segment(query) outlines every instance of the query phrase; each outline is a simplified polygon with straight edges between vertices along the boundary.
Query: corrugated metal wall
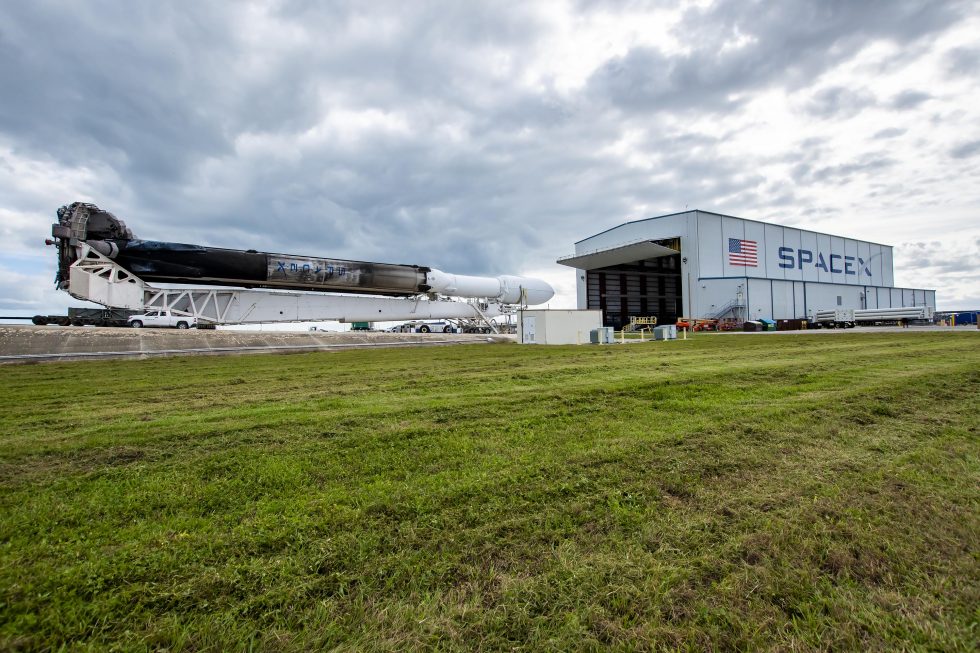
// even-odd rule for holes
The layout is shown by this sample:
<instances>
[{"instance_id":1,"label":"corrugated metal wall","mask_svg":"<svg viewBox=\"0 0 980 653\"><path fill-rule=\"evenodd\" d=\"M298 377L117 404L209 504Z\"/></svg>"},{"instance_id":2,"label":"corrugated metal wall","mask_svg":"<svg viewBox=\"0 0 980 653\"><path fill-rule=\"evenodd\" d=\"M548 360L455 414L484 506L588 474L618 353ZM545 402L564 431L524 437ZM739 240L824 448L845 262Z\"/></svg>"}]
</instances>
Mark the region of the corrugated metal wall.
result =
<instances>
[{"instance_id":1,"label":"corrugated metal wall","mask_svg":"<svg viewBox=\"0 0 980 653\"><path fill-rule=\"evenodd\" d=\"M698 211L696 232L699 267L698 273L701 278L726 277L745 277L887 287L893 285L892 248L884 245L764 223ZM758 264L750 266L732 265L729 254L729 239L754 242L758 251Z\"/></svg>"},{"instance_id":2,"label":"corrugated metal wall","mask_svg":"<svg viewBox=\"0 0 980 653\"><path fill-rule=\"evenodd\" d=\"M626 223L576 243L577 254L648 239L681 238L681 252L675 288L657 288L654 292L629 270L590 271L580 283L579 304L581 308L604 308L607 325L618 326L628 322L628 315L657 315L662 322L684 314L712 318L735 298L740 287L744 295L746 310L749 317L804 318L814 310L835 307L868 308L928 305L935 308L935 291L894 288L893 253L890 246L700 211L693 211ZM730 238L756 246L757 258L752 265L736 265L730 255ZM671 309L671 300L678 302L684 297L684 306Z\"/></svg>"}]
</instances>

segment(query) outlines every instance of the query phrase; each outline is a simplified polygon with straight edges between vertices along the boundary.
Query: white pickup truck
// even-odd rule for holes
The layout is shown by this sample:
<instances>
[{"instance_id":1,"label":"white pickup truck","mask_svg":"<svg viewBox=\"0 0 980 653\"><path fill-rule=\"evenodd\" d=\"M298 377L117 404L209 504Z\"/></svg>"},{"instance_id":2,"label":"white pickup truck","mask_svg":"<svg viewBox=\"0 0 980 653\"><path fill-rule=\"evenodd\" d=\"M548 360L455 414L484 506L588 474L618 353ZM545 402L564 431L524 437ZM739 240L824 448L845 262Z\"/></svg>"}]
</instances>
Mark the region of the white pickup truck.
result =
<instances>
[{"instance_id":1,"label":"white pickup truck","mask_svg":"<svg viewBox=\"0 0 980 653\"><path fill-rule=\"evenodd\" d=\"M168 310L152 310L141 314L134 315L128 318L129 325L134 328L151 327L168 327L180 329L187 329L191 327L197 326L195 318L181 315L174 315Z\"/></svg>"}]
</instances>

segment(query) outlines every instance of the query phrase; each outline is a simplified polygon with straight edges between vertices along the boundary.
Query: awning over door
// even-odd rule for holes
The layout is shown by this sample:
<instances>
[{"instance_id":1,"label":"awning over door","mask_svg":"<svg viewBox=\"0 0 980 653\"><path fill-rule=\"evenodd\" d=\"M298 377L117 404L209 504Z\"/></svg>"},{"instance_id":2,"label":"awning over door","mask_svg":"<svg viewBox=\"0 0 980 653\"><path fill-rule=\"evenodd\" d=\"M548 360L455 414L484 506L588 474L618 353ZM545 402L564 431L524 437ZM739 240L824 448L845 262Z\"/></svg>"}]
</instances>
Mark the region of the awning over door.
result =
<instances>
[{"instance_id":1,"label":"awning over door","mask_svg":"<svg viewBox=\"0 0 980 653\"><path fill-rule=\"evenodd\" d=\"M646 240L638 242L579 255L573 255L560 258L556 263L579 269L590 270L624 264L652 258L656 258L678 254L679 250L664 246L653 240Z\"/></svg>"}]
</instances>

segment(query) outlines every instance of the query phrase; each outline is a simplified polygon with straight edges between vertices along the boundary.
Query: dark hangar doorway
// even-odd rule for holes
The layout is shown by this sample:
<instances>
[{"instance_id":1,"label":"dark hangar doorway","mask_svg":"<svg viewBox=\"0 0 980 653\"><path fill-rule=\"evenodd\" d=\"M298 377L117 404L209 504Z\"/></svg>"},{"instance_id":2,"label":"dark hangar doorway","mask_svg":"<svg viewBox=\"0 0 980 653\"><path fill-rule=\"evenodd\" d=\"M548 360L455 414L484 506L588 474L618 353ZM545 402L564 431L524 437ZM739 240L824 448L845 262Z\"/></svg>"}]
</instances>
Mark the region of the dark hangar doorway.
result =
<instances>
[{"instance_id":1,"label":"dark hangar doorway","mask_svg":"<svg viewBox=\"0 0 980 653\"><path fill-rule=\"evenodd\" d=\"M601 309L604 324L618 330L630 324L630 317L656 317L658 324L674 324L683 313L683 288L681 266L680 238L647 240L622 246L561 259L559 263L585 270L587 309Z\"/></svg>"},{"instance_id":2,"label":"dark hangar doorway","mask_svg":"<svg viewBox=\"0 0 980 653\"><path fill-rule=\"evenodd\" d=\"M614 327L617 331L629 325L631 316L642 317L655 316L658 324L674 324L683 313L680 253L676 254L593 270L586 270L586 286L588 309L602 309L604 325Z\"/></svg>"}]
</instances>

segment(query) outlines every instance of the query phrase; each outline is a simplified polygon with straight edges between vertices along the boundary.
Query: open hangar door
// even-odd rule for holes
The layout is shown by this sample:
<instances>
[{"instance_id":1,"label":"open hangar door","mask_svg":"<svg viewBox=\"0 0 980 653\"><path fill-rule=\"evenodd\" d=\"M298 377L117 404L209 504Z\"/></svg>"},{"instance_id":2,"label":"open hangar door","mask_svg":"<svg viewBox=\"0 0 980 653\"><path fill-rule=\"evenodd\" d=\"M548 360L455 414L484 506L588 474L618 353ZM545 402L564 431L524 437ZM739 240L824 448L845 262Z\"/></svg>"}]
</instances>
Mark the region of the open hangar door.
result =
<instances>
[{"instance_id":1,"label":"open hangar door","mask_svg":"<svg viewBox=\"0 0 980 653\"><path fill-rule=\"evenodd\" d=\"M648 240L594 253L563 258L558 263L585 270L587 309L602 311L604 325L620 329L630 324L630 317L656 317L659 324L673 324L683 312L680 238Z\"/></svg>"}]
</instances>

